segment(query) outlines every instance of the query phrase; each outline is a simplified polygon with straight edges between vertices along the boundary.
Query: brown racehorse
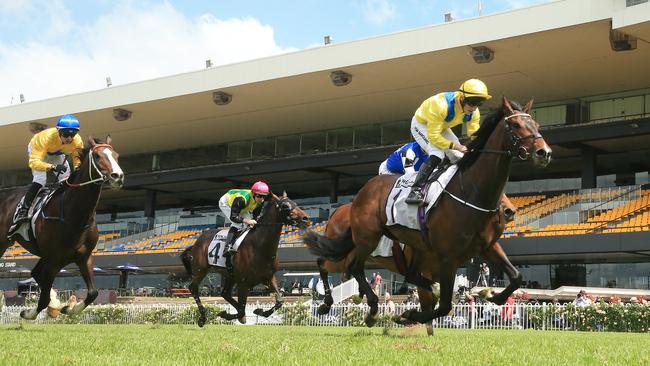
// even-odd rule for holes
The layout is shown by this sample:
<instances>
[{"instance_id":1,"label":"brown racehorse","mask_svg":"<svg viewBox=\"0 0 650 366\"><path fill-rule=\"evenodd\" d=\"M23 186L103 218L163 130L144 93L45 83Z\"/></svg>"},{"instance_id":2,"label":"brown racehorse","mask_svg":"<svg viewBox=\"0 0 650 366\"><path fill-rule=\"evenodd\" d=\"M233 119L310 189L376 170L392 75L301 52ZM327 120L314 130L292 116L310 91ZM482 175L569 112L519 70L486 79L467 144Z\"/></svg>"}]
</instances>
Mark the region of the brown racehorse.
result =
<instances>
[{"instance_id":1,"label":"brown racehorse","mask_svg":"<svg viewBox=\"0 0 650 366\"><path fill-rule=\"evenodd\" d=\"M441 288L439 306L434 310L410 311L403 315L409 320L423 323L448 314L452 307L453 285L457 268L470 258L482 253L488 260L503 265L512 283L503 291L489 299L496 304L503 304L508 296L518 287L521 277L499 246L488 251L484 239L476 240L493 216L508 178L512 157L518 157L523 160L531 160L536 167L544 167L550 163L551 151L538 130L538 125L528 113L532 107L532 101L528 102L524 108L504 97L502 105L485 119L475 137L468 145L469 152L458 162L458 171L451 180L437 202L437 206L428 213L423 231L413 230L397 225L387 227L385 209L387 198L398 177L387 175L377 176L368 181L353 200L350 215L351 230L334 239L326 238L311 232L305 237L305 241L315 255L333 260L343 259L351 250L356 249L355 258L349 269L368 299L370 311L364 320L369 327L375 324L378 307L378 298L372 291L364 276L364 264L384 234L423 253L431 252L429 268L437 268L439 273L432 275L439 280Z\"/></svg>"},{"instance_id":2,"label":"brown racehorse","mask_svg":"<svg viewBox=\"0 0 650 366\"><path fill-rule=\"evenodd\" d=\"M67 181L59 186L49 202L35 222L35 241L30 243L20 241L21 245L31 253L41 257L30 273L38 284L41 291L37 308L20 312L23 318L33 320L50 303L50 292L54 279L61 269L71 263L76 263L88 289L87 298L72 308L64 307L61 312L68 314L77 314L94 301L98 294L95 287L92 252L98 240L98 231L95 219L95 212L103 185L107 181L115 190L123 186L124 174L118 164L118 156L111 144L111 137L104 142L89 137L87 147L80 152L82 163L79 169L71 174ZM17 205L26 191L23 188L9 194L0 204L0 257L12 243L8 242L6 238Z\"/></svg>"},{"instance_id":3,"label":"brown racehorse","mask_svg":"<svg viewBox=\"0 0 650 366\"><path fill-rule=\"evenodd\" d=\"M297 225L302 228L306 228L309 220L305 212L287 197L286 193L281 197L274 196L265 203L257 223L243 240L236 255L232 257L232 272L222 268L213 267L208 264L208 246L218 231L218 229L207 230L201 234L194 244L184 250L181 254L181 259L187 271L191 276L191 283L189 288L199 309L199 318L197 322L201 328L207 320L205 309L200 300L198 287L208 272L213 271L220 273L225 281L221 296L231 304L238 312L232 315L223 310L218 316L228 320L238 319L241 323L245 323L245 307L248 294L251 288L258 284L265 284L275 293L276 303L274 307L266 311L255 309L255 314L267 317L282 306L282 298L277 285L277 280L274 274L278 269L279 263L277 252L283 224ZM238 300L233 299L232 288L237 285Z\"/></svg>"},{"instance_id":4,"label":"brown racehorse","mask_svg":"<svg viewBox=\"0 0 650 366\"><path fill-rule=\"evenodd\" d=\"M419 275L429 282L433 282L437 280L433 275L438 270L432 270L426 266L436 261L429 259L431 252L419 253L410 246L405 246L403 250L403 257L404 263L400 263L396 257L369 257L368 262L405 276L405 281L417 285L421 309L426 310L432 310L437 300L428 283L423 283L421 279L415 276ZM514 219L516 208L504 194L501 199L501 204L498 214L494 214L479 239L488 241L490 245L484 245L491 249L501 248L496 241L501 236L506 224ZM325 291L324 303L318 309L319 314L327 314L330 310L333 301L327 273L346 273L354 258L355 253L353 249L343 260L333 261L322 258L318 258L317 262ZM336 209L328 221L325 232L325 237L334 238L350 230L350 216L351 204L346 204ZM432 336L433 330L431 322L427 322L427 333ZM394 240L393 245L397 244Z\"/></svg>"}]
</instances>

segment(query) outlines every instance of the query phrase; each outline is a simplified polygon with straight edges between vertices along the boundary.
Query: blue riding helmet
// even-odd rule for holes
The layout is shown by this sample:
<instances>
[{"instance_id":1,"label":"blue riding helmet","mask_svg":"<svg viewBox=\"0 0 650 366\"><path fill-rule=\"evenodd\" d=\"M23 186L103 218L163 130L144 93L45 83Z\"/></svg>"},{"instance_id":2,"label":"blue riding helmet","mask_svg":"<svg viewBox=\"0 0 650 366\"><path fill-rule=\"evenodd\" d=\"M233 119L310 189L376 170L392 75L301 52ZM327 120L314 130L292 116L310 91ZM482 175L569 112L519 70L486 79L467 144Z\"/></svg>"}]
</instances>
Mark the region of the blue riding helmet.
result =
<instances>
[{"instance_id":1,"label":"blue riding helmet","mask_svg":"<svg viewBox=\"0 0 650 366\"><path fill-rule=\"evenodd\" d=\"M57 130L58 129L73 129L78 131L80 129L80 125L79 121L74 115L70 114L67 114L60 117L56 125Z\"/></svg>"}]
</instances>

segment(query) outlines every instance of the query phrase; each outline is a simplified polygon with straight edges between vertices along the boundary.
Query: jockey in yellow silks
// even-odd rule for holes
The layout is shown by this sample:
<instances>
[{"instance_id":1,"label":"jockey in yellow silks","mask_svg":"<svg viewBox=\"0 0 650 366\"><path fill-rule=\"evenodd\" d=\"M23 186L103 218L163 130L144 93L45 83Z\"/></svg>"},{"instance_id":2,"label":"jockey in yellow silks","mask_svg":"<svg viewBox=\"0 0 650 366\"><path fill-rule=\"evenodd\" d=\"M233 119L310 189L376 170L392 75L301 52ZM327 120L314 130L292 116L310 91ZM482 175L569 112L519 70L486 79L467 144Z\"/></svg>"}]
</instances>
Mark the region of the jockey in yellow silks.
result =
<instances>
[{"instance_id":1,"label":"jockey in yellow silks","mask_svg":"<svg viewBox=\"0 0 650 366\"><path fill-rule=\"evenodd\" d=\"M410 193L406 200L407 203L421 205L424 201L424 195L422 189L428 177L444 158L446 152L455 152L459 155L466 152L467 148L461 144L451 129L460 124L466 124L468 136L472 135L479 129L480 113L478 107L485 101L490 99L486 85L478 79L469 79L462 84L457 91L439 93L425 100L416 111L411 123L411 134L422 150L429 155L429 159L421 166Z\"/></svg>"},{"instance_id":2,"label":"jockey in yellow silks","mask_svg":"<svg viewBox=\"0 0 650 366\"><path fill-rule=\"evenodd\" d=\"M66 159L66 155L71 156L73 166L76 170L81 164L79 152L83 147L83 141L78 134L80 127L79 120L70 113L59 118L56 127L46 129L34 135L28 146L29 166L32 170L33 180L18 208L14 221L14 225L10 231L10 236L19 223L28 219L28 212L34 199L38 192L47 182L47 172L51 171L57 174L59 181L63 181L69 177L70 173L69 165Z\"/></svg>"},{"instance_id":3,"label":"jockey in yellow silks","mask_svg":"<svg viewBox=\"0 0 650 366\"><path fill-rule=\"evenodd\" d=\"M261 210L263 201L270 197L270 190L268 185L264 182L259 181L254 183L250 190L246 189L234 189L230 190L219 199L219 207L224 214L231 222L231 224L226 241L226 249L224 250L225 256L230 256L237 252L233 248L237 233L244 228L245 225L254 226L258 222L253 218L258 216Z\"/></svg>"}]
</instances>

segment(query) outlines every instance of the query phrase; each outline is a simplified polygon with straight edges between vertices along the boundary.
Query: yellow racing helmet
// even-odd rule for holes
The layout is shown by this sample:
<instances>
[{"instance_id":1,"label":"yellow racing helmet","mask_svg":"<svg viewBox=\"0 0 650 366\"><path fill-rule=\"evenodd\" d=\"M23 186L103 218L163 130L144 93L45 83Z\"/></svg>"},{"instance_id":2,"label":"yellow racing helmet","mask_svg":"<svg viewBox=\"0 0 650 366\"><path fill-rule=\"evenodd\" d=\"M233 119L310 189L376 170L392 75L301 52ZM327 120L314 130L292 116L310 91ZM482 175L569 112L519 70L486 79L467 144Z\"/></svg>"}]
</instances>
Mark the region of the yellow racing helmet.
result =
<instances>
[{"instance_id":1,"label":"yellow racing helmet","mask_svg":"<svg viewBox=\"0 0 650 366\"><path fill-rule=\"evenodd\" d=\"M467 97L479 97L488 100L492 98L488 93L487 86L481 80L475 79L469 79L459 86L459 91L461 92Z\"/></svg>"}]
</instances>

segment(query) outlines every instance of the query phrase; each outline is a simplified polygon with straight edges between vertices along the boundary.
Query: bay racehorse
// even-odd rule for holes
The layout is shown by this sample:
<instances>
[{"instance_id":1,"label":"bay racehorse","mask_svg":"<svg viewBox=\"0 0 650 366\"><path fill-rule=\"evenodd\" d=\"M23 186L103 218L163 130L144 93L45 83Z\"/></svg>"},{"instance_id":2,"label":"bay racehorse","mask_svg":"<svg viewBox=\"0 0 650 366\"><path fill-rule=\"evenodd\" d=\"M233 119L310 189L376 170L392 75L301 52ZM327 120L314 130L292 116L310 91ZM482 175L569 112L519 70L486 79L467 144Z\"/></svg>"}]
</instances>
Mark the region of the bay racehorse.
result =
<instances>
[{"instance_id":1,"label":"bay racehorse","mask_svg":"<svg viewBox=\"0 0 650 366\"><path fill-rule=\"evenodd\" d=\"M199 295L199 285L207 274L211 271L219 272L224 280L224 286L220 295L235 308L238 313L232 314L223 311L218 315L227 320L238 319L241 323L245 323L245 307L248 294L251 288L260 283L269 287L275 294L276 303L274 307L268 310L256 309L255 314L267 317L282 306L282 299L274 273L278 270L279 262L277 255L282 226L286 224L296 225L302 228L306 228L309 220L305 212L287 197L285 192L282 197L272 195L271 199L265 202L256 225L251 229L240 245L237 253L232 258L232 272L224 268L208 265L208 247L219 230L215 229L206 230L199 237L193 245L185 249L181 254L181 259L187 272L191 277L189 289L198 307L199 313L198 325L202 327L207 319L205 309L201 302ZM237 285L237 301L232 297L232 288Z\"/></svg>"},{"instance_id":2,"label":"bay racehorse","mask_svg":"<svg viewBox=\"0 0 650 366\"><path fill-rule=\"evenodd\" d=\"M409 246L405 246L403 250L397 241L393 241L393 256L389 257L375 256L370 256L367 262L405 276L405 281L417 285L421 310L433 310L437 301L437 295L432 292L431 283L439 280L433 275L437 273L437 269L428 267L437 262L431 258L432 252L421 253ZM507 223L513 221L516 208L505 195L502 195L499 212L493 214L493 218L489 220L481 235L477 236L476 240L486 240L484 246L490 251L497 250L501 246L496 242L503 232ZM320 315L327 314L330 310L333 300L328 278L328 273L345 273L354 260L355 250L353 249L343 260L333 261L321 257L317 259L320 275L324 285L325 293L324 303L317 309ZM328 221L325 231L325 237L334 238L350 230L350 213L352 204L348 203L336 209ZM520 285L521 277L516 269L510 265L515 276L510 280ZM433 335L432 322L427 322L427 334ZM406 319L399 318L397 322L406 322Z\"/></svg>"},{"instance_id":3,"label":"bay racehorse","mask_svg":"<svg viewBox=\"0 0 650 366\"><path fill-rule=\"evenodd\" d=\"M521 277L508 260L503 250L495 243L489 252L486 240L476 240L498 209L498 203L508 178L512 158L517 157L523 160L529 160L537 167L545 167L551 161L551 150L539 132L539 126L528 113L532 107L532 99L524 107L503 97L502 105L485 119L475 137L468 145L469 152L458 162L458 170L441 195L435 208L428 212L422 230L414 230L398 225L386 226L385 208L388 196L398 176L383 175L372 178L365 184L353 200L350 215L350 230L334 239L328 238L309 232L305 237L305 241L315 255L334 260L342 260L350 251L355 250L354 260L350 265L349 271L359 283L360 290L367 295L370 311L364 320L369 327L375 324L378 307L378 299L364 278L364 264L383 235L410 246L422 253L430 253L428 268L437 268L437 277L440 283L440 304L435 310L409 311L403 315L409 320L424 323L448 314L452 307L453 285L457 268L473 256L483 253L488 260L498 263L505 267L511 283L504 291L488 299L497 304L503 304L507 298L519 285Z\"/></svg>"},{"instance_id":4,"label":"bay racehorse","mask_svg":"<svg viewBox=\"0 0 650 366\"><path fill-rule=\"evenodd\" d=\"M81 166L65 181L60 184L47 204L36 219L34 227L35 240L29 242L20 237L19 242L26 250L40 258L30 273L40 287L40 297L36 308L22 311L20 315L26 319L33 320L50 303L50 292L54 279L63 267L71 263L76 263L88 289L87 297L72 308L64 307L61 311L66 314L77 314L94 301L98 294L95 286L92 253L98 241L98 231L95 219L95 212L104 183L109 183L112 188L118 189L123 186L124 174L118 163L118 155L111 144L110 136L105 142L91 138L88 139L88 146L80 152ZM0 257L12 243L6 239L17 205L25 193L25 189L17 189L7 195L0 205Z\"/></svg>"}]
</instances>

